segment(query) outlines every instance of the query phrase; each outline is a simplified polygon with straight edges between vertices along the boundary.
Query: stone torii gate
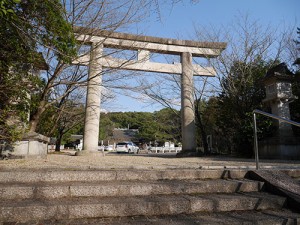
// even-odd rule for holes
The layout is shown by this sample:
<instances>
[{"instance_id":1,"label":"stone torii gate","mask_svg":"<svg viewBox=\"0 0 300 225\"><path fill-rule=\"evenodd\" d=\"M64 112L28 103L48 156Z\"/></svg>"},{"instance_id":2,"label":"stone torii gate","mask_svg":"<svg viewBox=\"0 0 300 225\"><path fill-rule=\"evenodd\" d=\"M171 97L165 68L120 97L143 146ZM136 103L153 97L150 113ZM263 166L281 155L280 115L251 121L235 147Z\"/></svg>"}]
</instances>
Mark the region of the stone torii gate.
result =
<instances>
[{"instance_id":1,"label":"stone torii gate","mask_svg":"<svg viewBox=\"0 0 300 225\"><path fill-rule=\"evenodd\" d=\"M87 88L86 111L83 144L83 149L80 154L96 152L98 148L98 143L100 112L101 84L102 80L102 68L110 68L153 72L173 74L181 75L181 102L182 124L182 152L192 152L196 151L195 125L194 100L194 91L193 76L216 76L215 70L210 67L202 67L192 63L192 57L217 57L226 47L226 43L204 42L171 39L112 32L96 29L80 27L75 27L74 30L77 40L91 46L91 50L89 55L82 55L71 63L76 64L89 66L88 82ZM103 48L109 48L129 50L133 50L137 51L137 59L133 60L125 60L103 55ZM176 55L180 55L182 63L174 64L159 63L150 61L150 52Z\"/></svg>"}]
</instances>

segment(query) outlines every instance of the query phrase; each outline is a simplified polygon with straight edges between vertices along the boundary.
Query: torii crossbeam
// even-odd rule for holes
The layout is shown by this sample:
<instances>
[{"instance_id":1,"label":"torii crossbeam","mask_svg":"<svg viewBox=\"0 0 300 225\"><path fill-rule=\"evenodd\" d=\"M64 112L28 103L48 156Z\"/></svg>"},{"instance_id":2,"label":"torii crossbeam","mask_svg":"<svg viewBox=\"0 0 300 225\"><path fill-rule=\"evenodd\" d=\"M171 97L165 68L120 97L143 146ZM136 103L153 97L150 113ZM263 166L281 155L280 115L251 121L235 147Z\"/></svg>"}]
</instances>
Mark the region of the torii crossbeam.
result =
<instances>
[{"instance_id":1,"label":"torii crossbeam","mask_svg":"<svg viewBox=\"0 0 300 225\"><path fill-rule=\"evenodd\" d=\"M89 54L80 56L71 63L76 64L89 66L89 70L87 90L86 111L82 154L87 153L96 152L98 148L98 143L100 112L101 86L102 78L101 76L102 68L111 68L152 72L175 74L181 75L181 101L182 123L182 151L190 152L196 151L195 124L194 101L194 91L193 76L216 76L215 70L210 67L203 67L192 63L192 56L209 58L219 56L222 51L226 48L226 43L206 42L200 42L185 40L181 40L144 36L121 33L112 32L96 29L80 27L75 27L74 30L77 40L91 46L91 50ZM112 48L128 50L135 50L138 52L136 60L127 60L115 58L108 56L102 56L103 48ZM176 55L180 55L182 63L174 64L159 63L150 61L150 52Z\"/></svg>"}]
</instances>

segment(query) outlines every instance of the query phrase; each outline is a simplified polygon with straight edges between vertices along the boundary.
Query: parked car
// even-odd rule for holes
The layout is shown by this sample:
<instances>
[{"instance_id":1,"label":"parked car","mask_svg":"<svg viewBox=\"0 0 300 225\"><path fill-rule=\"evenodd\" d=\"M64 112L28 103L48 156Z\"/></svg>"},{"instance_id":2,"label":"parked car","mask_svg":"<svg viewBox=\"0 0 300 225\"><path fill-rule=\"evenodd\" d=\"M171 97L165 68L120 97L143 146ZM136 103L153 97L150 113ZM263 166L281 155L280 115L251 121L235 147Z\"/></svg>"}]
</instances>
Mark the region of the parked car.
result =
<instances>
[{"instance_id":1,"label":"parked car","mask_svg":"<svg viewBox=\"0 0 300 225\"><path fill-rule=\"evenodd\" d=\"M64 144L64 147L65 149L68 148L76 149L77 145L75 142L71 142Z\"/></svg>"},{"instance_id":2,"label":"parked car","mask_svg":"<svg viewBox=\"0 0 300 225\"><path fill-rule=\"evenodd\" d=\"M104 151L105 150L105 146L103 145L99 145L98 147L98 151Z\"/></svg>"},{"instance_id":3,"label":"parked car","mask_svg":"<svg viewBox=\"0 0 300 225\"><path fill-rule=\"evenodd\" d=\"M119 142L118 144L117 142L116 148L116 152L119 153L123 152L132 153L136 153L134 154L138 153L139 148L132 142Z\"/></svg>"},{"instance_id":4,"label":"parked car","mask_svg":"<svg viewBox=\"0 0 300 225\"><path fill-rule=\"evenodd\" d=\"M109 146L105 146L104 149L106 151L113 151L114 150L114 146L112 145L107 145Z\"/></svg>"},{"instance_id":5,"label":"parked car","mask_svg":"<svg viewBox=\"0 0 300 225\"><path fill-rule=\"evenodd\" d=\"M139 148L136 144L133 143L134 148L137 153L138 153L140 149Z\"/></svg>"}]
</instances>

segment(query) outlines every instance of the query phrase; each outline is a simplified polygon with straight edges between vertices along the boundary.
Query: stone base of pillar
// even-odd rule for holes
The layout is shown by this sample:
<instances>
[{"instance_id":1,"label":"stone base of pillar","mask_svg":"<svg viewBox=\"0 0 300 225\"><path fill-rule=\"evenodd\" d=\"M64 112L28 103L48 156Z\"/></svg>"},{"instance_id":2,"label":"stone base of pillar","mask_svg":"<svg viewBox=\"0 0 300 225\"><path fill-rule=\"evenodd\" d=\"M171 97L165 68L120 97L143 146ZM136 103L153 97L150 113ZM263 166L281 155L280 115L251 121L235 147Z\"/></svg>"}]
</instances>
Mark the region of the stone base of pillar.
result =
<instances>
[{"instance_id":1,"label":"stone base of pillar","mask_svg":"<svg viewBox=\"0 0 300 225\"><path fill-rule=\"evenodd\" d=\"M203 153L196 151L182 151L176 154L177 159L178 158L187 157L198 157L203 155Z\"/></svg>"},{"instance_id":2,"label":"stone base of pillar","mask_svg":"<svg viewBox=\"0 0 300 225\"><path fill-rule=\"evenodd\" d=\"M80 151L77 151L75 154L75 156L91 156L100 157L105 156L105 152L101 151L93 151L84 150Z\"/></svg>"}]
</instances>

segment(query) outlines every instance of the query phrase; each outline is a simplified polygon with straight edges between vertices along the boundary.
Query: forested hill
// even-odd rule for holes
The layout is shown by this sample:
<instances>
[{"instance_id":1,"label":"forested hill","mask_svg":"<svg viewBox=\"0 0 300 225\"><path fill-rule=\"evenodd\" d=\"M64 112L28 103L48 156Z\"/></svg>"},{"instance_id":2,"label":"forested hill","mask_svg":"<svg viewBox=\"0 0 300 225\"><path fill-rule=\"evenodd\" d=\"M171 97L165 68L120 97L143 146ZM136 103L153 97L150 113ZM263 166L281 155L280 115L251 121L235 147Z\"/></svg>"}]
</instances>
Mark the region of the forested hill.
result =
<instances>
[{"instance_id":1,"label":"forested hill","mask_svg":"<svg viewBox=\"0 0 300 225\"><path fill-rule=\"evenodd\" d=\"M118 128L122 128L137 129L139 130L137 138L138 139L143 142L147 142L155 140L162 142L167 141L172 141L177 142L181 140L180 133L180 112L166 108L159 111L151 113L149 112L116 112L101 114L100 125L100 140L106 139L113 135L113 129Z\"/></svg>"}]
</instances>

